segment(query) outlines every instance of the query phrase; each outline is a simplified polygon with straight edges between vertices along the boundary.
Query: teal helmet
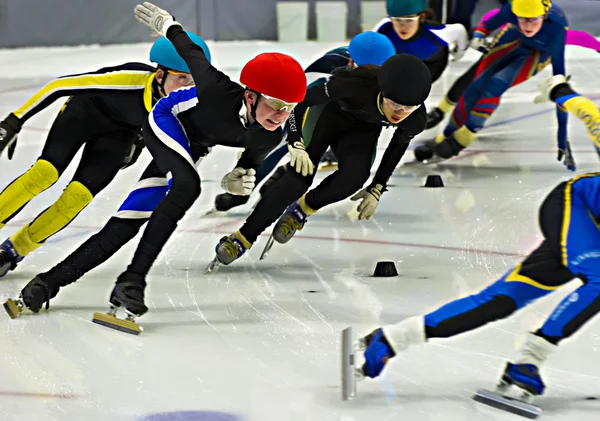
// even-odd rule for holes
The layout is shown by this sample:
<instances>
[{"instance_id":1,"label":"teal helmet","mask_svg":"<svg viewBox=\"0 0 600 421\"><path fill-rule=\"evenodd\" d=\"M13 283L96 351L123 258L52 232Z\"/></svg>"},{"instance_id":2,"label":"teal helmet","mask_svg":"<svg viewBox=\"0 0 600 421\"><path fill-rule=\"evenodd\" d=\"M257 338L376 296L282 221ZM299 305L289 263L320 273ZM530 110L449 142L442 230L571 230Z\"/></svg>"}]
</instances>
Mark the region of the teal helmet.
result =
<instances>
[{"instance_id":1,"label":"teal helmet","mask_svg":"<svg viewBox=\"0 0 600 421\"><path fill-rule=\"evenodd\" d=\"M177 52L175 46L164 36L157 39L152 46L149 57L150 61L156 63L160 66L172 70L186 73L190 73L190 69L186 63ZM209 62L211 62L211 54L209 49L203 38L191 32L186 31L187 34L196 45L200 46Z\"/></svg>"},{"instance_id":2,"label":"teal helmet","mask_svg":"<svg viewBox=\"0 0 600 421\"><path fill-rule=\"evenodd\" d=\"M389 17L398 17L414 15L422 12L428 8L428 4L427 0L386 0L386 12Z\"/></svg>"}]
</instances>

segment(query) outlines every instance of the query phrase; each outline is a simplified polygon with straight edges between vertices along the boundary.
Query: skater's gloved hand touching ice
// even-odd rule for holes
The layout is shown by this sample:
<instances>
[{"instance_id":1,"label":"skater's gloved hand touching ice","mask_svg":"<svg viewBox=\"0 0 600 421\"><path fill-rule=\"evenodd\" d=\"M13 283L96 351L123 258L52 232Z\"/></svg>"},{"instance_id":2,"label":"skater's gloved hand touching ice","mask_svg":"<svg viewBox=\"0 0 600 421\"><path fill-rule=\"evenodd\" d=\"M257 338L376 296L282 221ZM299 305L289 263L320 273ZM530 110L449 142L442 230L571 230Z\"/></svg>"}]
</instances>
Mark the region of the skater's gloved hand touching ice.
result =
<instances>
[{"instance_id":1,"label":"skater's gloved hand touching ice","mask_svg":"<svg viewBox=\"0 0 600 421\"><path fill-rule=\"evenodd\" d=\"M239 167L237 167L223 177L221 183L221 187L229 193L235 195L241 195L246 196L251 194L255 186L256 178L255 176L256 172L254 169L246 169Z\"/></svg>"},{"instance_id":2,"label":"skater's gloved hand touching ice","mask_svg":"<svg viewBox=\"0 0 600 421\"><path fill-rule=\"evenodd\" d=\"M134 11L136 19L160 35L165 36L169 27L172 25L180 25L175 20L173 16L166 11L149 2L143 2L143 4L139 4L135 7Z\"/></svg>"},{"instance_id":3,"label":"skater's gloved hand touching ice","mask_svg":"<svg viewBox=\"0 0 600 421\"><path fill-rule=\"evenodd\" d=\"M489 44L485 36L485 34L479 32L475 32L470 42L470 47L480 52L485 53L487 52L489 48Z\"/></svg>"},{"instance_id":4,"label":"skater's gloved hand touching ice","mask_svg":"<svg viewBox=\"0 0 600 421\"><path fill-rule=\"evenodd\" d=\"M564 147L561 148L559 141L559 148L557 158L558 162L562 161L569 171L576 171L576 164L570 146L570 142L566 141Z\"/></svg>"},{"instance_id":5,"label":"skater's gloved hand touching ice","mask_svg":"<svg viewBox=\"0 0 600 421\"><path fill-rule=\"evenodd\" d=\"M124 161L121 169L125 169L128 168L136 163L143 150L145 146L144 140L142 135L138 134L136 139L132 145L129 154Z\"/></svg>"},{"instance_id":6,"label":"skater's gloved hand touching ice","mask_svg":"<svg viewBox=\"0 0 600 421\"><path fill-rule=\"evenodd\" d=\"M288 145L290 156L290 163L289 165L295 169L297 173L301 173L303 176L312 175L314 171L314 165L305 149L304 143L301 139Z\"/></svg>"},{"instance_id":7,"label":"skater's gloved hand touching ice","mask_svg":"<svg viewBox=\"0 0 600 421\"><path fill-rule=\"evenodd\" d=\"M22 126L21 121L12 113L7 116L7 118L0 122L0 156L4 149L8 147L8 158L12 160L16 146L18 134Z\"/></svg>"},{"instance_id":8,"label":"skater's gloved hand touching ice","mask_svg":"<svg viewBox=\"0 0 600 421\"><path fill-rule=\"evenodd\" d=\"M385 191L383 186L380 184L375 184L377 185L367 187L367 188L361 190L353 196L351 198L352 201L356 201L361 200L361 202L358 206L357 210L359 213L358 220L370 219L375 212L379 202L382 192Z\"/></svg>"}]
</instances>

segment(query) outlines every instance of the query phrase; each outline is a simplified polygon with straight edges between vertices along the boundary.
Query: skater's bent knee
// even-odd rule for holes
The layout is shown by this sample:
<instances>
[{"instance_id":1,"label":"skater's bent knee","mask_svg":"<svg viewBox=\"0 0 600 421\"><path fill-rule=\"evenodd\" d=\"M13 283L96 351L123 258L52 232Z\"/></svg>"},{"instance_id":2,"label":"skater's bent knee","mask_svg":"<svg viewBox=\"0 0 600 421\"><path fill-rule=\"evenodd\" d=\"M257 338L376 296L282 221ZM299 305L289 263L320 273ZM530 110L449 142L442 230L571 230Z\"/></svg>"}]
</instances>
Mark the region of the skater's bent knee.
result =
<instances>
[{"instance_id":1,"label":"skater's bent knee","mask_svg":"<svg viewBox=\"0 0 600 421\"><path fill-rule=\"evenodd\" d=\"M195 177L187 175L173 178L172 186L169 195L173 193L177 193L179 198L178 200L185 201L185 202L190 201L193 203L199 196L201 191L201 185L199 176L195 173Z\"/></svg>"}]
</instances>

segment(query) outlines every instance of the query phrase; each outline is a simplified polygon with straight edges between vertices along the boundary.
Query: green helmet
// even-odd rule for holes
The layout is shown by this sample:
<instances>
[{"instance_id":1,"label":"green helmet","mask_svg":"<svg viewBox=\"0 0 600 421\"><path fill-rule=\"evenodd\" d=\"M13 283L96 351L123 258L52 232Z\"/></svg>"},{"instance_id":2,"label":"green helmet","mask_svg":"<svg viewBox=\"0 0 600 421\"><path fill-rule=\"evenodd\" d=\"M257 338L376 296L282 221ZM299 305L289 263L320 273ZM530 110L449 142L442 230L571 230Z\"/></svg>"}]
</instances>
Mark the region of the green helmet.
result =
<instances>
[{"instance_id":1,"label":"green helmet","mask_svg":"<svg viewBox=\"0 0 600 421\"><path fill-rule=\"evenodd\" d=\"M427 0L386 0L386 10L389 17L399 17L413 15L417 14L427 9L428 5Z\"/></svg>"}]
</instances>

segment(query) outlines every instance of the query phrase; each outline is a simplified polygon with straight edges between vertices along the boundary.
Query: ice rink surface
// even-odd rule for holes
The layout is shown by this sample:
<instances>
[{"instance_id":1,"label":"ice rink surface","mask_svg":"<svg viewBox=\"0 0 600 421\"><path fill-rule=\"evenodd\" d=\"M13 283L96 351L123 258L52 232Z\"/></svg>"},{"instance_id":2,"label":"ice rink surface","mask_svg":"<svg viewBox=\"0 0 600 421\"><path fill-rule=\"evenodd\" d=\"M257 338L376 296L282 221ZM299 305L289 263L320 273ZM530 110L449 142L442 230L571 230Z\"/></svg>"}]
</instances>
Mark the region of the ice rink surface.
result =
<instances>
[{"instance_id":1,"label":"ice rink surface","mask_svg":"<svg viewBox=\"0 0 600 421\"><path fill-rule=\"evenodd\" d=\"M363 335L378 326L431 310L447 301L474 292L508 270L542 240L537 226L537 209L543 198L556 184L572 176L556 158L556 122L553 104L532 105L536 85L550 70L508 93L476 143L458 158L436 167L398 168L373 220L358 223L347 216L354 204L348 200L314 214L291 244L275 246L267 260L258 260L270 229L241 260L210 275L203 274L219 238L239 229L256 196L248 204L227 214L200 218L220 190L220 179L234 164L237 150L217 148L200 166L204 192L163 251L148 278L147 303L151 311L139 320L145 331L137 337L92 324L92 313L104 310L115 279L130 261L137 239L102 266L67 288L51 303L50 311L11 320L2 312L0 320L0 421L88 420L313 421L462 421L515 420L516 416L476 404L471 398L478 388L493 387L524 332L537 328L560 299L578 285L577 281L509 319L449 340L437 340L397 356L381 379L359 384L359 394L353 402L341 401L339 361L340 331L350 325ZM149 43L126 46L0 50L0 116L4 117L52 77L138 60L145 61ZM598 420L600 400L600 324L594 319L552 356L542 371L548 392L538 400L545 420ZM136 166L126 170L67 228L54 237L0 281L0 299L14 297L38 272L48 270L104 225L122 202L149 160L147 151ZM261 51L292 52L305 66L335 45L325 44L211 43L215 64L236 79L242 64ZM21 132L15 159L0 158L0 189L28 168L40 153L48 129L62 102L29 121ZM599 54L568 46L567 67L577 90L594 99L600 98ZM2 232L3 240L57 199L77 166L75 161L55 186L32 201ZM570 117L570 137L579 173L597 171L599 161L580 121ZM462 61L453 64L435 87L427 105L434 106L455 79L478 57L471 51ZM372 278L372 273L379 260L394 260L401 275L393 278ZM427 174L441 174L446 185L442 190L421 188ZM392 131L386 130L379 145L379 160ZM440 125L414 141L430 138L442 130Z\"/></svg>"}]
</instances>

